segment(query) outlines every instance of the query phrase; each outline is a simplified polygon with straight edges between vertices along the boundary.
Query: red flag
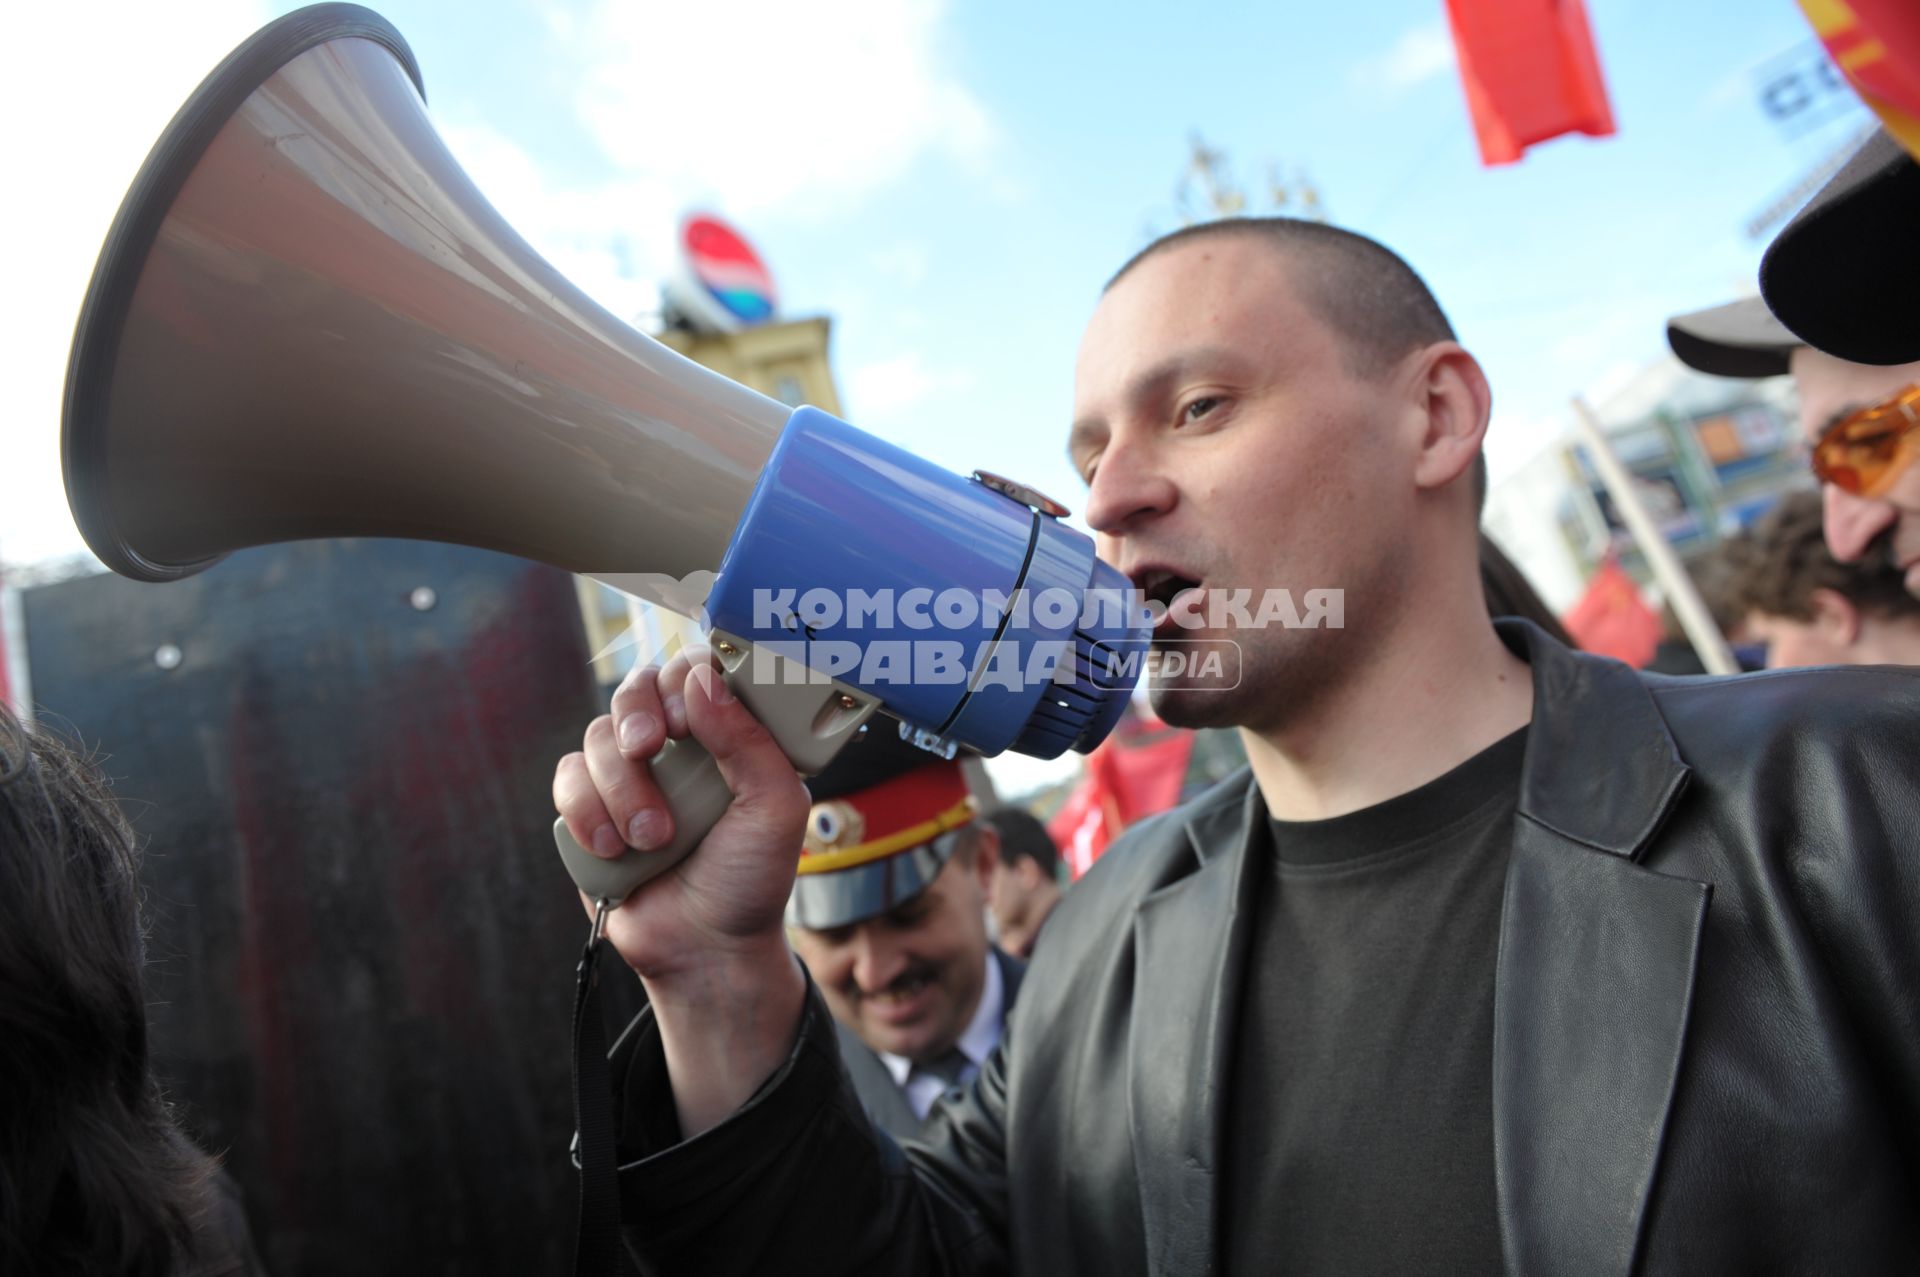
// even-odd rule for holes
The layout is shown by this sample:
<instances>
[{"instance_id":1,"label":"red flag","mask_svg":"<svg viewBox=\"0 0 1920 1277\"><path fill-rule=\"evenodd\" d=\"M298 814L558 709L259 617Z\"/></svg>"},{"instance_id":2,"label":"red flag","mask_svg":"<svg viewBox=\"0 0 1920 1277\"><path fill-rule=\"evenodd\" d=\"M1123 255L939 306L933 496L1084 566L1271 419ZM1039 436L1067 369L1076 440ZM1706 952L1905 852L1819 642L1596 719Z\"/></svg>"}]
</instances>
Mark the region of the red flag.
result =
<instances>
[{"instance_id":1,"label":"red flag","mask_svg":"<svg viewBox=\"0 0 1920 1277\"><path fill-rule=\"evenodd\" d=\"M1484 165L1493 166L1519 161L1527 147L1573 132L1610 137L1616 130L1588 20L1581 0L1446 0L1465 94Z\"/></svg>"},{"instance_id":2,"label":"red flag","mask_svg":"<svg viewBox=\"0 0 1920 1277\"><path fill-rule=\"evenodd\" d=\"M1087 758L1087 775L1046 826L1068 866L1072 878L1077 880L1087 871L1122 827L1115 797L1107 780L1107 769L1101 759L1105 745Z\"/></svg>"},{"instance_id":3,"label":"red flag","mask_svg":"<svg viewBox=\"0 0 1920 1277\"><path fill-rule=\"evenodd\" d=\"M1663 634L1660 618L1645 602L1631 577L1610 554L1590 581L1586 591L1562 620L1581 649L1621 660L1637 668L1645 666L1652 658Z\"/></svg>"},{"instance_id":4,"label":"red flag","mask_svg":"<svg viewBox=\"0 0 1920 1277\"><path fill-rule=\"evenodd\" d=\"M1800 0L1803 9L1829 52L1865 103L1879 115L1888 132L1916 157L1920 159L1920 8L1910 0Z\"/></svg>"},{"instance_id":5,"label":"red flag","mask_svg":"<svg viewBox=\"0 0 1920 1277\"><path fill-rule=\"evenodd\" d=\"M1087 776L1047 826L1076 880L1127 826L1149 815L1170 808L1179 801L1193 745L1191 732L1162 730L1146 738L1130 742L1117 733L1087 757Z\"/></svg>"}]
</instances>

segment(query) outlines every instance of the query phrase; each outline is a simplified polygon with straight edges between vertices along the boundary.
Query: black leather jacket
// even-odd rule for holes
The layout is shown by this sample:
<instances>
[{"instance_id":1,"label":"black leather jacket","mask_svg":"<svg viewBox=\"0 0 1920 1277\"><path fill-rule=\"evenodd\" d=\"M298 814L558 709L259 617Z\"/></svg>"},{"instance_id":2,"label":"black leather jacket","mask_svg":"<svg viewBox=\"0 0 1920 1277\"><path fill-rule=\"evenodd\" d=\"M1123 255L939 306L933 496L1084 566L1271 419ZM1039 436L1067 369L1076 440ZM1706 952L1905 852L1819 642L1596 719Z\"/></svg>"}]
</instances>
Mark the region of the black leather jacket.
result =
<instances>
[{"instance_id":1,"label":"black leather jacket","mask_svg":"<svg viewBox=\"0 0 1920 1277\"><path fill-rule=\"evenodd\" d=\"M1502 637L1533 665L1535 693L1499 942L1492 1078L1499 1215L1508 1270L1523 1274L1915 1273L1920 1263L1920 672L1879 668L1776 672L1725 679L1645 678L1617 663L1571 653L1523 622L1502 622ZM623 1201L630 1244L646 1272L699 1274L1204 1274L1216 1270L1224 1091L1252 900L1246 822L1261 811L1246 774L1130 833L1059 906L1000 1049L962 1100L937 1106L925 1143L899 1146L872 1129L842 1077L829 1016L815 993L790 1060L736 1116L679 1144L657 1038L644 1016L616 1047L615 1076L623 1101Z\"/></svg>"}]
</instances>

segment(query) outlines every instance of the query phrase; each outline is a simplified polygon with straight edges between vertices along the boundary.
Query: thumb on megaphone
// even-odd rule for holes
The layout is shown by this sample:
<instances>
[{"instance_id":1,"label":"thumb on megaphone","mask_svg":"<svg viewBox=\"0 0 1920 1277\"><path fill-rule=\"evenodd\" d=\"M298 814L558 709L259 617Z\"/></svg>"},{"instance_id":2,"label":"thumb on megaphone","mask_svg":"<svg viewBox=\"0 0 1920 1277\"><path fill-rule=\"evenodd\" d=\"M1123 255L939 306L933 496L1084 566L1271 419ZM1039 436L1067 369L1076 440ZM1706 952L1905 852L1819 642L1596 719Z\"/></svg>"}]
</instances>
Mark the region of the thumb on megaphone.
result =
<instances>
[{"instance_id":1,"label":"thumb on megaphone","mask_svg":"<svg viewBox=\"0 0 1920 1277\"><path fill-rule=\"evenodd\" d=\"M684 753L696 753L723 777L728 795L723 808L699 841L700 855L675 859L609 917L608 934L631 967L649 979L669 978L721 949L777 938L794 873L810 801L804 785L772 735L730 690L708 651L696 648L655 674L626 681L615 694L611 713L590 723L580 752L565 756L556 768L553 798L570 835L601 858L666 846L680 831L673 825L671 781L656 774L656 767ZM683 729L661 733L671 740L653 757L631 757L621 750L615 723L636 715L664 724L671 699L685 703Z\"/></svg>"}]
</instances>

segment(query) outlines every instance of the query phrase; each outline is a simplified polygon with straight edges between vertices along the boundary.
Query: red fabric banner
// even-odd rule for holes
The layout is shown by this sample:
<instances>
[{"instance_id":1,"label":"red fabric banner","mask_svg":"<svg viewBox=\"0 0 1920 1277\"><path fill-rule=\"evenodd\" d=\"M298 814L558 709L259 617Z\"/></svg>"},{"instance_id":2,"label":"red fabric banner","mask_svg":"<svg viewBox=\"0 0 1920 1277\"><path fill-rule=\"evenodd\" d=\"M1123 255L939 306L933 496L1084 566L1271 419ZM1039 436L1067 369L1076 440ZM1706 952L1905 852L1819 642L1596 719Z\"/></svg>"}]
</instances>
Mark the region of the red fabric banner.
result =
<instances>
[{"instance_id":1,"label":"red fabric banner","mask_svg":"<svg viewBox=\"0 0 1920 1277\"><path fill-rule=\"evenodd\" d=\"M1611 554L1591 579L1584 594L1564 616L1563 623L1581 649L1621 660L1638 669L1652 660L1662 635L1661 618L1646 604L1636 583Z\"/></svg>"},{"instance_id":2,"label":"red fabric banner","mask_svg":"<svg viewBox=\"0 0 1920 1277\"><path fill-rule=\"evenodd\" d=\"M1575 131L1597 137L1615 134L1615 125L1585 9L1580 0L1446 0L1458 64L1483 163L1490 167L1519 161L1528 147Z\"/></svg>"},{"instance_id":3,"label":"red fabric banner","mask_svg":"<svg viewBox=\"0 0 1920 1277\"><path fill-rule=\"evenodd\" d=\"M1142 818L1174 806L1179 800L1193 746L1191 732L1167 731L1135 744L1123 742L1116 734L1086 758L1087 776L1047 825L1074 879L1079 878L1127 826Z\"/></svg>"},{"instance_id":4,"label":"red fabric banner","mask_svg":"<svg viewBox=\"0 0 1920 1277\"><path fill-rule=\"evenodd\" d=\"M1879 115L1886 128L1909 152L1920 158L1920 7L1911 0L1799 0L1829 53L1865 103Z\"/></svg>"}]
</instances>

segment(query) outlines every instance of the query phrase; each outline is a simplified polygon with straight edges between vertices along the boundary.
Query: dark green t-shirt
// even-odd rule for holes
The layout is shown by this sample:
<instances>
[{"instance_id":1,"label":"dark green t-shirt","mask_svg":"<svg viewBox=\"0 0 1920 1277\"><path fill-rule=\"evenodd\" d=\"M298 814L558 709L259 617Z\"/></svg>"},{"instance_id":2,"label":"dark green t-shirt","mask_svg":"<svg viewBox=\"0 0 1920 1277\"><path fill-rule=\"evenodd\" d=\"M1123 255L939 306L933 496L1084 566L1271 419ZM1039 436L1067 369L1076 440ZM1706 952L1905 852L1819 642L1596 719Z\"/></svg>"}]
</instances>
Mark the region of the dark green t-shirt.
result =
<instances>
[{"instance_id":1,"label":"dark green t-shirt","mask_svg":"<svg viewBox=\"0 0 1920 1277\"><path fill-rule=\"evenodd\" d=\"M1265 822L1251 851L1265 861L1229 1088L1222 1234L1228 1274L1476 1274L1502 1271L1494 1179L1491 1096L1493 997L1501 905L1526 734L1522 728L1424 787L1362 811L1319 822Z\"/></svg>"}]
</instances>

